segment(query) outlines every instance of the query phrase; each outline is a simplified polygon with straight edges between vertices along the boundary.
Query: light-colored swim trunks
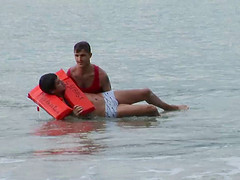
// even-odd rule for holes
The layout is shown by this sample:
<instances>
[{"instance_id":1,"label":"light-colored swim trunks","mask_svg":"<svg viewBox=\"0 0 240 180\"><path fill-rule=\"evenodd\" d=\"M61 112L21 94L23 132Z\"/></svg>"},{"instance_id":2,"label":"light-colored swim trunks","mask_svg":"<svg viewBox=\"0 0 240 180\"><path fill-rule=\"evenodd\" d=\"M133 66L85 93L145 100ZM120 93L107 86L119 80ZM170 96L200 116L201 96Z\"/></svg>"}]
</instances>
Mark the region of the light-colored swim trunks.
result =
<instances>
[{"instance_id":1,"label":"light-colored swim trunks","mask_svg":"<svg viewBox=\"0 0 240 180\"><path fill-rule=\"evenodd\" d=\"M105 115L106 117L115 118L117 117L117 110L118 102L115 97L114 92L115 91L110 90L112 91L108 91L103 93L105 104Z\"/></svg>"}]
</instances>

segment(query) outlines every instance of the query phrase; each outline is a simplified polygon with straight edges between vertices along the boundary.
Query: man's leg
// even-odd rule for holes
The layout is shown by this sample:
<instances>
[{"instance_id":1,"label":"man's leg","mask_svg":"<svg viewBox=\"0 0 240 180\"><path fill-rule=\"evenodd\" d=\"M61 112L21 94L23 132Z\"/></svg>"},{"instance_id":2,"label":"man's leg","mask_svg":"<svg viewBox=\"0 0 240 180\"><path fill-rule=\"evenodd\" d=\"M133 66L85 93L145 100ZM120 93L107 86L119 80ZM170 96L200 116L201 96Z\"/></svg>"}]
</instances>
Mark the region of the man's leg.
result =
<instances>
[{"instance_id":1,"label":"man's leg","mask_svg":"<svg viewBox=\"0 0 240 180\"><path fill-rule=\"evenodd\" d=\"M135 105L123 104L119 104L117 108L117 117L121 117L136 116L160 116L160 115L156 107L155 106L146 104L147 105Z\"/></svg>"},{"instance_id":2,"label":"man's leg","mask_svg":"<svg viewBox=\"0 0 240 180\"><path fill-rule=\"evenodd\" d=\"M174 105L170 105L164 102L149 89L147 87L146 89L142 89L124 90L120 90L114 91L115 96L119 103L120 104L133 104L141 101L145 101L149 104L152 104L158 107L168 111L173 110L189 109L188 108L186 105L178 105L180 106Z\"/></svg>"}]
</instances>

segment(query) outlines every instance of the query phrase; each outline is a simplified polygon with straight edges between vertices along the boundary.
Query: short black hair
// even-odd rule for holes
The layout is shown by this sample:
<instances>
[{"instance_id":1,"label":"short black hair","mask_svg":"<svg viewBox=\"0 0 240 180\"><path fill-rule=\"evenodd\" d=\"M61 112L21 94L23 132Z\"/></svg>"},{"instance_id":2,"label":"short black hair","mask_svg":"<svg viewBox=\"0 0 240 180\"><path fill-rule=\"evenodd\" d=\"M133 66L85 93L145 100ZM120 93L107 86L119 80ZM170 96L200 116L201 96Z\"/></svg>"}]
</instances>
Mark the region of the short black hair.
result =
<instances>
[{"instance_id":1,"label":"short black hair","mask_svg":"<svg viewBox=\"0 0 240 180\"><path fill-rule=\"evenodd\" d=\"M84 41L80 41L82 42L78 42L78 43L74 45L74 52L75 52L79 53L81 50L85 50L86 52L91 53L91 48L88 42Z\"/></svg>"},{"instance_id":2,"label":"short black hair","mask_svg":"<svg viewBox=\"0 0 240 180\"><path fill-rule=\"evenodd\" d=\"M57 78L57 75L53 73L47 73L49 74L45 74L42 76L41 77L39 81L39 86L42 91L48 94L52 94L51 91L55 89L55 82Z\"/></svg>"}]
</instances>

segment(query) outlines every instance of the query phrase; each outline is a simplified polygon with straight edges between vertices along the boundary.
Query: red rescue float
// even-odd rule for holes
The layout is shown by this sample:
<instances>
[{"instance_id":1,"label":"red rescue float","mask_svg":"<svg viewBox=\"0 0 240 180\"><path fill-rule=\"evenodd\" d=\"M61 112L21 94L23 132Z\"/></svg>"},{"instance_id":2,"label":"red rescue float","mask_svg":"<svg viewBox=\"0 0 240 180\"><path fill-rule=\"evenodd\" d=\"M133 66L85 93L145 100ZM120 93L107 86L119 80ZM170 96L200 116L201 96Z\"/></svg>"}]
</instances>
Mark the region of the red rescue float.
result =
<instances>
[{"instance_id":1,"label":"red rescue float","mask_svg":"<svg viewBox=\"0 0 240 180\"><path fill-rule=\"evenodd\" d=\"M45 110L52 116L56 119L58 120L62 119L68 115L72 112L72 108L71 108L64 103L60 98L54 95L50 95L45 93L41 90L39 86L37 86L28 93L28 97ZM70 77L68 77L66 73L62 69L55 73L65 84L66 86L64 97L70 104L73 108L74 105L78 105L82 107L83 109L82 115L88 114L89 113L95 110L94 106L88 99L85 95L78 87L73 81Z\"/></svg>"}]
</instances>

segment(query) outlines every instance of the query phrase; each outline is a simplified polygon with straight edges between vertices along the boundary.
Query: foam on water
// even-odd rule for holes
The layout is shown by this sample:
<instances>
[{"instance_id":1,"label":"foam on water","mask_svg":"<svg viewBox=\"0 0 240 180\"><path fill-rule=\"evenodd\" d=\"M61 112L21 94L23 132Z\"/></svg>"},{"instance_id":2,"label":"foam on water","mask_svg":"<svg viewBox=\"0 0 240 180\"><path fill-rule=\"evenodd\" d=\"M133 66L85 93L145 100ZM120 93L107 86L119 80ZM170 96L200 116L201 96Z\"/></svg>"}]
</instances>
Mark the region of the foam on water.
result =
<instances>
[{"instance_id":1,"label":"foam on water","mask_svg":"<svg viewBox=\"0 0 240 180\"><path fill-rule=\"evenodd\" d=\"M4 158L0 158L0 164L9 164L14 163L12 164L17 163L21 163L27 161L23 159L10 159Z\"/></svg>"}]
</instances>

